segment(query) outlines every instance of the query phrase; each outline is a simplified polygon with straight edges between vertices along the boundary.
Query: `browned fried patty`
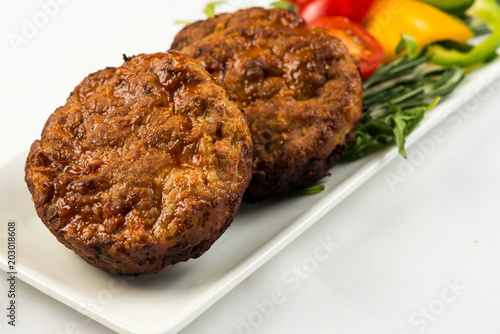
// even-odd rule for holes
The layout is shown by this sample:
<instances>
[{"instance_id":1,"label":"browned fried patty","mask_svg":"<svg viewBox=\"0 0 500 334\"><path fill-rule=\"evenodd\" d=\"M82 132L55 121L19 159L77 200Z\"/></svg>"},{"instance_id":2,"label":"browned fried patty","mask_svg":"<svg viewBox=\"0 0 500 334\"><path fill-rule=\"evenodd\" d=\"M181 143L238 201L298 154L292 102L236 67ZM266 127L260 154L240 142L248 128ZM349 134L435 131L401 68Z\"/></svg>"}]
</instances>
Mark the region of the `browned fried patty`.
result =
<instances>
[{"instance_id":1,"label":"browned fried patty","mask_svg":"<svg viewBox=\"0 0 500 334\"><path fill-rule=\"evenodd\" d=\"M256 153L252 181L246 194L253 197L283 194L295 189L309 186L323 177L339 158L345 149L346 138L361 120L362 104L361 76L343 44L322 28L311 29L295 12L278 9L251 8L231 14L224 14L186 26L175 38L171 48L180 50L196 59L216 78L226 84L231 91L232 99L244 110L248 120Z\"/></svg>"},{"instance_id":2,"label":"browned fried patty","mask_svg":"<svg viewBox=\"0 0 500 334\"><path fill-rule=\"evenodd\" d=\"M40 140L34 141L27 159L25 179L32 194L37 213L56 238L91 264L105 271L130 275L156 273L167 265L197 257L204 253L229 225L239 207L243 193L250 180L252 161L252 145L249 131L242 112L229 99L227 90L213 79L197 62L182 54L173 52L135 56L118 68L106 68L90 75L77 86L64 105L52 114L45 125Z\"/></svg>"}]
</instances>

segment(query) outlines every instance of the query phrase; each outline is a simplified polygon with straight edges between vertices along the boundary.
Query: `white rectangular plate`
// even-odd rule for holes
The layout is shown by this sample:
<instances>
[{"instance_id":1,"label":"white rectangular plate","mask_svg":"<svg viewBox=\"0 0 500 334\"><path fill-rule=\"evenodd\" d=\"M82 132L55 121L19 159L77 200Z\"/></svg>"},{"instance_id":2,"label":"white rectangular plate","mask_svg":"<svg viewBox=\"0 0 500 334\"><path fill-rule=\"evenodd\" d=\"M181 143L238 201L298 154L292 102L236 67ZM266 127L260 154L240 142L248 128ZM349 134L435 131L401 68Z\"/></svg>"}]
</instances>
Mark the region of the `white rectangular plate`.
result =
<instances>
[{"instance_id":1,"label":"white rectangular plate","mask_svg":"<svg viewBox=\"0 0 500 334\"><path fill-rule=\"evenodd\" d=\"M110 275L92 267L58 242L43 225L36 214L24 181L24 163L27 151L0 168L0 229L0 268L7 271L7 222L12 219L17 222L18 235L17 248L18 252L17 267L18 277L38 289L110 328L122 333L168 333L180 330L287 245L389 162L398 156L397 150L392 148L353 163L341 164L332 169L331 175L323 180L326 190L316 195L289 197L270 200L257 204L243 204L233 224L208 252L198 259L168 267L161 274L134 278ZM468 75L462 84L445 101L428 113L422 123L409 138L406 145L410 145L451 113L474 97L479 98L491 82L500 76L500 61L498 60Z\"/></svg>"}]
</instances>

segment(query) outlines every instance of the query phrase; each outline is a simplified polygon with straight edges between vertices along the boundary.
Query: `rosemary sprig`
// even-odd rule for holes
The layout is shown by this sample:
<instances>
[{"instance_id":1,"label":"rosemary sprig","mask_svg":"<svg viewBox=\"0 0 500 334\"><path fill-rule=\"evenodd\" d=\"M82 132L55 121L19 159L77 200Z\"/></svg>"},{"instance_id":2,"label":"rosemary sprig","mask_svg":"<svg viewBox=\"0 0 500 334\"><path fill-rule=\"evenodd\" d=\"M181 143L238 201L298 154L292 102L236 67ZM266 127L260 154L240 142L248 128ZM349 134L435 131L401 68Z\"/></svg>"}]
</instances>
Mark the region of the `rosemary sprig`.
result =
<instances>
[{"instance_id":1,"label":"rosemary sprig","mask_svg":"<svg viewBox=\"0 0 500 334\"><path fill-rule=\"evenodd\" d=\"M396 144L401 155L406 158L405 143L406 138L418 125L427 111L431 109L439 102L440 98L453 90L464 77L464 69L457 67L442 68L429 64L430 58L427 48L419 49L415 40L404 34L396 51L402 51L406 50L406 54L394 61L377 69L363 84L364 107L363 111L364 119L355 132L356 139L348 147L343 160L356 160L389 145Z\"/></svg>"}]
</instances>

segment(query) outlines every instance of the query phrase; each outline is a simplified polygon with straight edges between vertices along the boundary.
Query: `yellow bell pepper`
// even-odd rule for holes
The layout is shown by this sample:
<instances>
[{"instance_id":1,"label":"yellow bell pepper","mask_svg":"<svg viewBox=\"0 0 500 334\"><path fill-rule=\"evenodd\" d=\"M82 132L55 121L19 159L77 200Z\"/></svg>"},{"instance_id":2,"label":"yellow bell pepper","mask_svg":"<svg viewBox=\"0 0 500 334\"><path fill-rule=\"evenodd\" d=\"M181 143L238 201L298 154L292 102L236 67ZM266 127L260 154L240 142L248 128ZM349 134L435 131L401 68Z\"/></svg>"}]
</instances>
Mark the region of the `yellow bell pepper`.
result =
<instances>
[{"instance_id":1,"label":"yellow bell pepper","mask_svg":"<svg viewBox=\"0 0 500 334\"><path fill-rule=\"evenodd\" d=\"M375 36L385 51L385 55L384 62L389 62L397 58L395 51L403 33L407 34L415 39L420 47L430 43L446 40L452 40L463 44L475 34L459 19L425 3L411 0L380 0L374 4L367 18L366 25L368 31Z\"/></svg>"}]
</instances>

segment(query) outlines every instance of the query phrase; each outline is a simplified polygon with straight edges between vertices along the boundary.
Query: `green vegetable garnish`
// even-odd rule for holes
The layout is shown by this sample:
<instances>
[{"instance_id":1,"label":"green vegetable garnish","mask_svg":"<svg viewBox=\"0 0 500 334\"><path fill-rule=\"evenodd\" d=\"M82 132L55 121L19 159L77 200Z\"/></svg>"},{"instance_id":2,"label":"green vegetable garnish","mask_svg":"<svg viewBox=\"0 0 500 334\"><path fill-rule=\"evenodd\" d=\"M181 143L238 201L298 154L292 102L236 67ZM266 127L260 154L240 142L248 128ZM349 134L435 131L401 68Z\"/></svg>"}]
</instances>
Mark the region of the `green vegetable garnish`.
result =
<instances>
[{"instance_id":1,"label":"green vegetable garnish","mask_svg":"<svg viewBox=\"0 0 500 334\"><path fill-rule=\"evenodd\" d=\"M443 11L460 17L463 16L467 9L473 4L474 0L418 0L424 2L433 6Z\"/></svg>"},{"instance_id":2,"label":"green vegetable garnish","mask_svg":"<svg viewBox=\"0 0 500 334\"><path fill-rule=\"evenodd\" d=\"M475 0L472 6L467 10L466 14L473 18L482 20L488 27L491 32L490 36L473 48L466 52L462 52L458 50L447 49L440 45L435 45L431 46L430 51L433 56L433 63L443 66L456 66L467 67L481 63L487 62L494 58L497 54L497 50L500 46L500 8L495 0Z\"/></svg>"},{"instance_id":3,"label":"green vegetable garnish","mask_svg":"<svg viewBox=\"0 0 500 334\"><path fill-rule=\"evenodd\" d=\"M443 68L429 65L430 57L426 48L420 51L414 39L404 34L397 48L397 52L408 51L405 55L386 65L380 67L363 83L363 98L365 106L363 111L364 119L354 133L356 137L355 141L348 145L344 160L354 160L365 156L389 145L396 144L401 155L406 158L405 143L406 138L417 126L423 118L425 113L436 105L439 101L439 97L448 94L460 83L464 76L464 69L457 67Z\"/></svg>"},{"instance_id":4,"label":"green vegetable garnish","mask_svg":"<svg viewBox=\"0 0 500 334\"><path fill-rule=\"evenodd\" d=\"M409 55L413 57L418 57L419 53L420 53L420 49L416 40L411 37L411 36L404 34L402 34L401 39L397 46L395 51L397 55L398 54L399 54L406 50Z\"/></svg>"},{"instance_id":5,"label":"green vegetable garnish","mask_svg":"<svg viewBox=\"0 0 500 334\"><path fill-rule=\"evenodd\" d=\"M316 185L314 186L313 186L301 189L298 190L293 192L293 194L298 195L303 195L316 194L322 192L325 188L325 186L323 185Z\"/></svg>"},{"instance_id":6,"label":"green vegetable garnish","mask_svg":"<svg viewBox=\"0 0 500 334\"><path fill-rule=\"evenodd\" d=\"M288 10L293 11L297 10L296 9L295 5L292 4L292 3L285 1L275 1L277 2L272 2L270 5L270 7L275 8L279 8Z\"/></svg>"},{"instance_id":7,"label":"green vegetable garnish","mask_svg":"<svg viewBox=\"0 0 500 334\"><path fill-rule=\"evenodd\" d=\"M215 1L217 2L212 2L208 4L204 10L204 12L208 18L213 18L216 14L215 9L218 5L223 4L226 2L224 1Z\"/></svg>"},{"instance_id":8,"label":"green vegetable garnish","mask_svg":"<svg viewBox=\"0 0 500 334\"><path fill-rule=\"evenodd\" d=\"M185 25L189 25L193 23L192 21L191 21L175 20L174 23L176 24Z\"/></svg>"}]
</instances>

